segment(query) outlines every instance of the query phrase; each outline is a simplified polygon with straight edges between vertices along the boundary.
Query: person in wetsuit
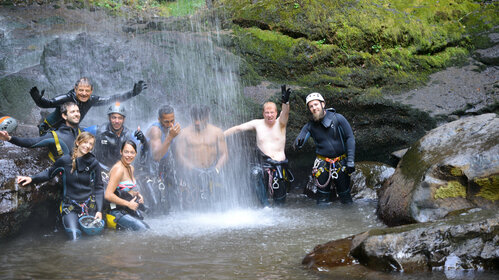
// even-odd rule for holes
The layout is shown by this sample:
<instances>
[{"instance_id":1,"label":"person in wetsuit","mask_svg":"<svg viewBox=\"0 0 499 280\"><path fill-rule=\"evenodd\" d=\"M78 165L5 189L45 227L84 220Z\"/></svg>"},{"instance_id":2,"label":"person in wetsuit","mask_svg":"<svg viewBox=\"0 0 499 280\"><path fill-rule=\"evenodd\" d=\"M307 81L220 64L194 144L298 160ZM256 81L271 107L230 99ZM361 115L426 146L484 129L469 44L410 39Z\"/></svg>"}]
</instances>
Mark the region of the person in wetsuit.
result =
<instances>
[{"instance_id":1,"label":"person in wetsuit","mask_svg":"<svg viewBox=\"0 0 499 280\"><path fill-rule=\"evenodd\" d=\"M110 172L109 181L105 191L105 198L110 204L109 217L107 217L108 225L117 225L121 228L128 229L136 231L148 229L149 227L146 223L142 221L143 218L139 211L140 204L144 203L143 198L138 189L134 175L134 168L132 164L137 154L137 148L135 143L129 139L122 143L121 152L121 159L114 164Z\"/></svg>"},{"instance_id":2,"label":"person in wetsuit","mask_svg":"<svg viewBox=\"0 0 499 280\"><path fill-rule=\"evenodd\" d=\"M0 131L0 140L8 141L13 144L22 147L32 148L37 147L48 146L49 152L49 157L54 161L66 153L69 153L73 148L74 142L79 133L81 132L79 127L80 117L80 111L78 106L73 102L66 102L60 106L61 117L65 120L65 123L60 125L58 129L40 137L30 138L23 138L9 135L6 131Z\"/></svg>"},{"instance_id":3,"label":"person in wetsuit","mask_svg":"<svg viewBox=\"0 0 499 280\"><path fill-rule=\"evenodd\" d=\"M251 170L258 198L264 206L269 205L268 200L268 194L272 197L275 204L284 204L287 193L287 187L285 183L287 177L285 173L289 175L289 181L292 181L292 175L289 168L285 153L286 128L288 122L290 106L289 101L291 90L282 84L281 91L282 110L278 118L277 115L277 107L275 103L271 102L266 102L263 106L263 119L257 119L229 128L224 133L226 137L238 132L252 130L256 131L256 143L260 153L260 164Z\"/></svg>"},{"instance_id":4,"label":"person in wetsuit","mask_svg":"<svg viewBox=\"0 0 499 280\"><path fill-rule=\"evenodd\" d=\"M313 177L317 186L317 204L329 203L334 197L333 183L336 188L336 192L342 204L347 204L352 203L352 198L350 192L350 176L355 170L354 160L355 152L355 141L352 129L348 121L340 114L336 112L333 108L325 109L325 101L321 94L317 93L311 93L306 98L306 103L309 110L312 114L313 119L306 124L301 130L294 142L294 146L300 150L310 136L313 138L316 146L316 158L313 169Z\"/></svg>"},{"instance_id":5,"label":"person in wetsuit","mask_svg":"<svg viewBox=\"0 0 499 280\"><path fill-rule=\"evenodd\" d=\"M93 95L93 87L89 79L85 77L81 77L76 83L74 88L65 94L57 96L51 99L43 98L44 90L40 93L37 87L33 87L30 91L30 94L36 105L42 108L56 108L56 110L49 114L39 126L40 135L43 135L49 131L57 129L63 122L59 108L61 104L71 101L77 104L80 110L81 120L82 121L92 106L101 106L110 104L117 101L124 101L137 95L147 88L147 84L142 81L135 83L133 89L127 93L113 95L108 97L104 97Z\"/></svg>"},{"instance_id":6,"label":"person in wetsuit","mask_svg":"<svg viewBox=\"0 0 499 280\"><path fill-rule=\"evenodd\" d=\"M109 107L107 113L109 121L96 128L96 141L95 154L100 163L102 164L104 169L107 171L121 158L121 148L123 143L127 140L134 141L137 145L139 140L142 145L141 154L145 153L147 149L147 141L144 134L140 129L140 126L133 134L124 124L126 117L126 110L124 105L118 102L116 102Z\"/></svg>"},{"instance_id":7,"label":"person in wetsuit","mask_svg":"<svg viewBox=\"0 0 499 280\"><path fill-rule=\"evenodd\" d=\"M96 158L91 152L96 138L91 134L87 132L83 132L75 139L72 155L66 154L61 157L48 169L30 177L22 176L17 176L17 183L24 186L30 183L37 184L48 180L56 176L57 174L62 173L63 192L62 211L62 223L69 238L75 240L81 238L81 230L78 220L80 216L93 215L98 220L102 219L102 212L104 200L104 190L100 174L101 174L100 166Z\"/></svg>"}]
</instances>

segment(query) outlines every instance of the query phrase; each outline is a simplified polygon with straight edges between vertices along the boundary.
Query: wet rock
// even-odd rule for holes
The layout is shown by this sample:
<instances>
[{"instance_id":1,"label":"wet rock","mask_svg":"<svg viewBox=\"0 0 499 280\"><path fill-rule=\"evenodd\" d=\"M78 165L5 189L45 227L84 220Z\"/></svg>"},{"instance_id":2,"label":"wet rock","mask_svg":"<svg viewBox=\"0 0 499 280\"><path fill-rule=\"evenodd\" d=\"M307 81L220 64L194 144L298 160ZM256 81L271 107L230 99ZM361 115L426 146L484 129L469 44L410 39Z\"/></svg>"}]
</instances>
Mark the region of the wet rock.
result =
<instances>
[{"instance_id":1,"label":"wet rock","mask_svg":"<svg viewBox=\"0 0 499 280\"><path fill-rule=\"evenodd\" d=\"M467 212L435 222L415 224L383 229L374 229L355 236L352 241L352 249L349 253L362 264L376 270L412 272L419 271L430 271L434 269L455 270L468 270L499 269L499 215L497 211L473 209Z\"/></svg>"},{"instance_id":2,"label":"wet rock","mask_svg":"<svg viewBox=\"0 0 499 280\"><path fill-rule=\"evenodd\" d=\"M499 65L499 33L490 33L489 35L488 33L488 38L493 46L489 48L476 50L474 53L475 58L486 65L496 66Z\"/></svg>"},{"instance_id":3,"label":"wet rock","mask_svg":"<svg viewBox=\"0 0 499 280\"><path fill-rule=\"evenodd\" d=\"M53 180L36 186L30 185L23 188L14 182L17 175L33 175L47 168L52 163L48 159L46 149L29 149L17 147L5 141L1 147L0 160L0 238L10 237L15 235L27 227L35 227L41 224L46 229L51 227L55 222L57 203L60 198L60 188L58 185L58 180Z\"/></svg>"},{"instance_id":4,"label":"wet rock","mask_svg":"<svg viewBox=\"0 0 499 280\"><path fill-rule=\"evenodd\" d=\"M411 147L401 160L393 176L388 179L381 189L378 205L378 215L387 225L397 225L409 223L433 221L443 217L452 211L480 206L484 208L499 209L499 117L494 113L465 118L446 124L431 131Z\"/></svg>"},{"instance_id":5,"label":"wet rock","mask_svg":"<svg viewBox=\"0 0 499 280\"><path fill-rule=\"evenodd\" d=\"M382 163L374 162L360 162L356 164L356 172L353 173L351 177L351 193L354 200L360 199L364 199L377 200L378 198L377 192L378 192L384 182L394 173L395 169L392 167Z\"/></svg>"},{"instance_id":6,"label":"wet rock","mask_svg":"<svg viewBox=\"0 0 499 280\"><path fill-rule=\"evenodd\" d=\"M351 256L349 252L350 252L353 236L347 238L328 242L328 243L316 246L311 253L307 254L302 261L303 265L310 269L319 270L331 269L336 267L357 264L359 263Z\"/></svg>"}]
</instances>

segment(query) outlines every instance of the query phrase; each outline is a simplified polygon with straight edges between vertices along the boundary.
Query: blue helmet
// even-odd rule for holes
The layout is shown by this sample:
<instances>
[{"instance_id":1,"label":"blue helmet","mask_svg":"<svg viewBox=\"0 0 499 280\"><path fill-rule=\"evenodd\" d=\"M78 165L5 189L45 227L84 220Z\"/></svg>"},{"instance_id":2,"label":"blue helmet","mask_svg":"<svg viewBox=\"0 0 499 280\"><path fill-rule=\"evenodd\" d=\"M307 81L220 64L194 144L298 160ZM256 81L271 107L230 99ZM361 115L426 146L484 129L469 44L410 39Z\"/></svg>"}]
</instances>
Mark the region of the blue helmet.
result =
<instances>
[{"instance_id":1,"label":"blue helmet","mask_svg":"<svg viewBox=\"0 0 499 280\"><path fill-rule=\"evenodd\" d=\"M103 220L98 220L96 219L92 216L81 216L83 217L79 218L79 223L83 231L84 232L88 235L96 235L102 232L103 229L105 224Z\"/></svg>"}]
</instances>

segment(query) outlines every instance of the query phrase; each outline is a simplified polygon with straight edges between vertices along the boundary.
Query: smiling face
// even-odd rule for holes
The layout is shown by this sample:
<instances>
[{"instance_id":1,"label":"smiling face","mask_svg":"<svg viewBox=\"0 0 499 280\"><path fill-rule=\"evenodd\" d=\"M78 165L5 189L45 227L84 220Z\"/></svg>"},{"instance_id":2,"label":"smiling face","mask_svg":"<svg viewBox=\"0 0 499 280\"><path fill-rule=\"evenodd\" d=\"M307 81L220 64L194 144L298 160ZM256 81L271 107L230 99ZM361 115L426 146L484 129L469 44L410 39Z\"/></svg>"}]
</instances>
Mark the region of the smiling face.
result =
<instances>
[{"instance_id":1,"label":"smiling face","mask_svg":"<svg viewBox=\"0 0 499 280\"><path fill-rule=\"evenodd\" d=\"M95 139L96 138L90 137L88 138L83 139L79 142L77 142L77 155L80 156L86 155L88 153L92 151L94 145Z\"/></svg>"},{"instance_id":2,"label":"smiling face","mask_svg":"<svg viewBox=\"0 0 499 280\"><path fill-rule=\"evenodd\" d=\"M313 116L314 121L318 121L322 119L324 116L324 103L318 100L313 100L308 103L308 107Z\"/></svg>"},{"instance_id":3,"label":"smiling face","mask_svg":"<svg viewBox=\"0 0 499 280\"><path fill-rule=\"evenodd\" d=\"M124 123L125 117L117 113L111 113L113 114L109 114L109 121L114 131L118 131L122 129Z\"/></svg>"},{"instance_id":4,"label":"smiling face","mask_svg":"<svg viewBox=\"0 0 499 280\"><path fill-rule=\"evenodd\" d=\"M277 116L277 108L276 104L272 102L269 102L264 104L263 113L264 120L266 124L271 125L272 125L275 123Z\"/></svg>"},{"instance_id":5,"label":"smiling face","mask_svg":"<svg viewBox=\"0 0 499 280\"><path fill-rule=\"evenodd\" d=\"M89 100L92 93L92 86L88 84L81 82L75 87L75 91L77 99L81 102L86 102Z\"/></svg>"},{"instance_id":6,"label":"smiling face","mask_svg":"<svg viewBox=\"0 0 499 280\"><path fill-rule=\"evenodd\" d=\"M133 146L132 145L127 143L127 144L124 145L122 150L121 151L122 160L125 164L130 165L134 160L137 154L137 153Z\"/></svg>"},{"instance_id":7,"label":"smiling face","mask_svg":"<svg viewBox=\"0 0 499 280\"><path fill-rule=\"evenodd\" d=\"M75 126L79 124L80 120L80 113L79 108L77 105L67 106L67 112L62 114L63 119L66 121L69 126Z\"/></svg>"}]
</instances>

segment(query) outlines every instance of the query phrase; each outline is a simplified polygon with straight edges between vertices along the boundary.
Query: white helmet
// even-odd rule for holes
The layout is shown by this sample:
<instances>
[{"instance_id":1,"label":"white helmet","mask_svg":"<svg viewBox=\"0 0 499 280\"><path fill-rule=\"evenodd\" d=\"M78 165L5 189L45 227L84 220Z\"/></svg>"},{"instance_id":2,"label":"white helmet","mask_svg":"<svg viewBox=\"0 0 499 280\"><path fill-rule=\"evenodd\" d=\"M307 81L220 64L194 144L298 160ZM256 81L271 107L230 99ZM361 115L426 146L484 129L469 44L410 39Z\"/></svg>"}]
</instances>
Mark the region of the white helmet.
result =
<instances>
[{"instance_id":1,"label":"white helmet","mask_svg":"<svg viewBox=\"0 0 499 280\"><path fill-rule=\"evenodd\" d=\"M309 102L314 100L318 100L322 102L326 102L325 101L321 94L316 92L312 92L314 93L310 93L306 98L306 104L308 105Z\"/></svg>"},{"instance_id":2,"label":"white helmet","mask_svg":"<svg viewBox=\"0 0 499 280\"><path fill-rule=\"evenodd\" d=\"M108 108L107 114L109 115L113 113L117 113L123 116L124 117L126 117L126 111L124 106L119 103L121 102L116 102Z\"/></svg>"},{"instance_id":3,"label":"white helmet","mask_svg":"<svg viewBox=\"0 0 499 280\"><path fill-rule=\"evenodd\" d=\"M9 116L3 116L5 117L0 117L0 131L7 131L8 133L12 133L17 127L18 124L16 119L13 118Z\"/></svg>"}]
</instances>

